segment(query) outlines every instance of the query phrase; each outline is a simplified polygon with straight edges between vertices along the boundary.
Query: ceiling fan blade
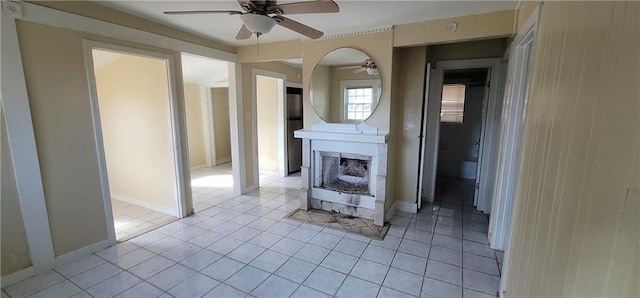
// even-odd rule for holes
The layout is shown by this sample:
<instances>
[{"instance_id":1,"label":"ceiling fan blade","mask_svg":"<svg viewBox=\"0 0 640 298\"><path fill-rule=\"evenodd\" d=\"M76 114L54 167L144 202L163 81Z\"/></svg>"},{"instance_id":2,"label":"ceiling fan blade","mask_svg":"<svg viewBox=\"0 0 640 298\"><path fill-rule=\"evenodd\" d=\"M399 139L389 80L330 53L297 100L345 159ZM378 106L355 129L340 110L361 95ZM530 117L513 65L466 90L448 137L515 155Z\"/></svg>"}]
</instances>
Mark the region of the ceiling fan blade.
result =
<instances>
[{"instance_id":1,"label":"ceiling fan blade","mask_svg":"<svg viewBox=\"0 0 640 298\"><path fill-rule=\"evenodd\" d=\"M250 0L237 0L237 1L242 8L246 11L249 12L256 9L256 5Z\"/></svg>"},{"instance_id":2,"label":"ceiling fan blade","mask_svg":"<svg viewBox=\"0 0 640 298\"><path fill-rule=\"evenodd\" d=\"M314 39L321 37L324 33L315 29L293 20L282 16L275 16L272 18L277 21L279 25L299 33L308 37Z\"/></svg>"},{"instance_id":3,"label":"ceiling fan blade","mask_svg":"<svg viewBox=\"0 0 640 298\"><path fill-rule=\"evenodd\" d=\"M353 65L355 66L348 66L338 67L337 69L341 70L356 69L362 67L358 65Z\"/></svg>"},{"instance_id":4,"label":"ceiling fan blade","mask_svg":"<svg viewBox=\"0 0 640 298\"><path fill-rule=\"evenodd\" d=\"M236 39L247 39L251 37L252 33L244 24L240 29L236 36Z\"/></svg>"},{"instance_id":5,"label":"ceiling fan blade","mask_svg":"<svg viewBox=\"0 0 640 298\"><path fill-rule=\"evenodd\" d=\"M171 15L181 15L202 14L210 14L221 13L225 13L231 15L242 14L244 13L239 11L219 10L196 10L192 11L165 11L164 14Z\"/></svg>"},{"instance_id":6,"label":"ceiling fan blade","mask_svg":"<svg viewBox=\"0 0 640 298\"><path fill-rule=\"evenodd\" d=\"M295 14L318 13L332 13L339 12L339 7L334 1L330 0L317 0L315 1L301 2L287 3L274 6L281 10L283 14Z\"/></svg>"},{"instance_id":7,"label":"ceiling fan blade","mask_svg":"<svg viewBox=\"0 0 640 298\"><path fill-rule=\"evenodd\" d=\"M355 73L360 73L366 70L366 68L362 67L359 68L353 71Z\"/></svg>"}]
</instances>

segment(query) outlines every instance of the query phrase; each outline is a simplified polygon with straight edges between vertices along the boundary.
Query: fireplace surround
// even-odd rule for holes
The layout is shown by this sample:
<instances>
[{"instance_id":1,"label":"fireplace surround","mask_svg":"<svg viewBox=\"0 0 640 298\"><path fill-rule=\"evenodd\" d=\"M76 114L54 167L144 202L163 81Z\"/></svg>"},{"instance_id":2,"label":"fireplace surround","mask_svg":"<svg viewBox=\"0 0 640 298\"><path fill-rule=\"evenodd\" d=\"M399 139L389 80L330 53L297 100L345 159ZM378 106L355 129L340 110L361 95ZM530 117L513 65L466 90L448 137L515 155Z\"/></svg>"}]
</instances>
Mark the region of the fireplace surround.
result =
<instances>
[{"instance_id":1,"label":"fireplace surround","mask_svg":"<svg viewBox=\"0 0 640 298\"><path fill-rule=\"evenodd\" d=\"M301 170L302 185L300 209L307 210L311 208L337 212L358 217L373 219L375 225L383 226L384 222L387 173L387 134L379 134L375 131L366 133L359 131L297 130L294 137L303 139L303 160Z\"/></svg>"}]
</instances>

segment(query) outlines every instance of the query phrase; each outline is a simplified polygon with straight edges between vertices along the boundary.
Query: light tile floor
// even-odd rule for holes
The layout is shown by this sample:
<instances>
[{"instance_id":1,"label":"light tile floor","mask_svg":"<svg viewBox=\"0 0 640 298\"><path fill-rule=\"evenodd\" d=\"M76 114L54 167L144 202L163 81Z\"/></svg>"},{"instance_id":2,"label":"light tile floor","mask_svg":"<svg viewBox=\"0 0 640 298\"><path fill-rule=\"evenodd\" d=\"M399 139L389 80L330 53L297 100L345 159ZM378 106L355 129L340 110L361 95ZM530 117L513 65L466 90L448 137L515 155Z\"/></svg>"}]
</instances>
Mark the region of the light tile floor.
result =
<instances>
[{"instance_id":1,"label":"light tile floor","mask_svg":"<svg viewBox=\"0 0 640 298\"><path fill-rule=\"evenodd\" d=\"M439 200L434 204L425 204L418 214L398 212L391 221L391 227L384 241L373 240L360 236L283 219L284 215L298 207L300 177L277 178L265 174L261 190L249 194L235 197L214 186L194 186L200 208L196 214L71 263L59 266L54 270L6 288L2 294L12 297L245 297L359 297L495 297L499 283L501 255L488 248L486 238L488 219L471 207L474 185L457 180L440 179L439 184ZM195 181L216 170L204 170L193 177Z\"/></svg>"},{"instance_id":2,"label":"light tile floor","mask_svg":"<svg viewBox=\"0 0 640 298\"><path fill-rule=\"evenodd\" d=\"M124 241L158 228L176 220L178 218L166 214L154 211L150 209L133 204L118 200L112 199L112 206L114 221L115 232L117 241Z\"/></svg>"}]
</instances>

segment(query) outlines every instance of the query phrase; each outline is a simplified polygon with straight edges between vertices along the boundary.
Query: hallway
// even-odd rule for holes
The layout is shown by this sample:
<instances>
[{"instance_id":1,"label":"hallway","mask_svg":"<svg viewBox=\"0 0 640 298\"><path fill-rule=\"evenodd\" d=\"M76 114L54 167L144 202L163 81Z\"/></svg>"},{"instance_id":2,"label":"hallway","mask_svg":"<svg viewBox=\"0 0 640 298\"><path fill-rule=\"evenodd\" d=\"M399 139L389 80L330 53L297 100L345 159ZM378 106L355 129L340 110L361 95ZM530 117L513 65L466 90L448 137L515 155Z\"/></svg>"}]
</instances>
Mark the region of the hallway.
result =
<instances>
[{"instance_id":1,"label":"hallway","mask_svg":"<svg viewBox=\"0 0 640 298\"><path fill-rule=\"evenodd\" d=\"M185 297L321 297L338 296L355 297L494 297L498 289L501 254L489 249L486 243L487 217L472 210L473 184L459 180L439 179L438 200L435 204L425 204L418 214L396 212L384 241L372 240L361 236L305 224L282 218L298 206L300 177L277 178L265 174L262 188L250 194L234 197L224 190L227 186L202 186L198 192L200 208L211 206L191 216L74 262L59 266L55 270L3 289L3 297L18 297ZM202 176L194 176L194 182L213 174L203 170Z\"/></svg>"}]
</instances>

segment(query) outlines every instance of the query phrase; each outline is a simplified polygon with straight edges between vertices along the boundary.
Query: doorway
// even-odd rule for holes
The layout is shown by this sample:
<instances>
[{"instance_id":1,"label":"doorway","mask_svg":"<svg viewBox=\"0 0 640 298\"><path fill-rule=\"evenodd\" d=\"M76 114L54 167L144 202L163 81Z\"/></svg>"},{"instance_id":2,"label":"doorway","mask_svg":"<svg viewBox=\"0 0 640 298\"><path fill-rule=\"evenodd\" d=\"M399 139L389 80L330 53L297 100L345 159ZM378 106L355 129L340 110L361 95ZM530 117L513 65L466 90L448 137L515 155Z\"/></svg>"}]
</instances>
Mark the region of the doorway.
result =
<instances>
[{"instance_id":1,"label":"doorway","mask_svg":"<svg viewBox=\"0 0 640 298\"><path fill-rule=\"evenodd\" d=\"M471 180L476 184L481 142L483 107L488 89L487 85L488 69L466 69L445 71L443 80L440 119L440 125L437 166L437 177L443 176Z\"/></svg>"},{"instance_id":2,"label":"doorway","mask_svg":"<svg viewBox=\"0 0 640 298\"><path fill-rule=\"evenodd\" d=\"M202 211L234 196L233 191L234 182L233 173L233 165L231 161L231 143L229 101L229 67L227 62L190 54L182 53L182 69L185 98L185 107L191 176L191 184L194 212Z\"/></svg>"},{"instance_id":3,"label":"doorway","mask_svg":"<svg viewBox=\"0 0 640 298\"><path fill-rule=\"evenodd\" d=\"M489 176L494 176L497 143L499 136L501 101L500 90L503 84L500 77L502 67L499 58L456 60L437 62L436 69L432 71L427 89L428 94L424 114L427 118L423 123L424 139L421 148L424 158L421 162L422 169L420 178L422 183L418 193L429 202L433 202L436 196L436 179L439 174L444 174L462 176L462 179L472 179L471 188L474 196L473 205L480 211L489 213L492 200L486 193L494 185ZM467 103L461 101L459 95L468 89L464 82L468 82L474 97L482 96L481 104L475 100L469 102L472 111L481 108L480 127L474 124L473 129L464 129L464 113ZM462 144L450 140L441 144L441 132L449 133L457 131L462 132L468 136ZM457 95L459 100L448 100L443 103L443 95ZM440 157L440 150L442 145L447 152ZM477 117L471 116L471 121L477 123ZM450 85L446 91L444 85ZM445 130L441 131L442 126Z\"/></svg>"},{"instance_id":4,"label":"doorway","mask_svg":"<svg viewBox=\"0 0 640 298\"><path fill-rule=\"evenodd\" d=\"M266 186L280 178L287 176L288 171L287 162L286 137L285 106L286 86L286 75L278 73L254 68L252 71L253 109L255 113L253 120L254 133L253 137L254 147L254 174L255 188Z\"/></svg>"},{"instance_id":5,"label":"doorway","mask_svg":"<svg viewBox=\"0 0 640 298\"><path fill-rule=\"evenodd\" d=\"M98 154L109 235L112 240L122 241L149 231L186 215L181 150L176 96L174 82L173 57L169 55L87 41L85 47L89 75L95 134L99 150Z\"/></svg>"},{"instance_id":6,"label":"doorway","mask_svg":"<svg viewBox=\"0 0 640 298\"><path fill-rule=\"evenodd\" d=\"M295 173L299 173L301 171L302 161L302 139L293 137L295 131L303 128L303 92L302 88L294 87L287 87L286 108L286 136L287 158L287 175L291 175Z\"/></svg>"}]
</instances>

